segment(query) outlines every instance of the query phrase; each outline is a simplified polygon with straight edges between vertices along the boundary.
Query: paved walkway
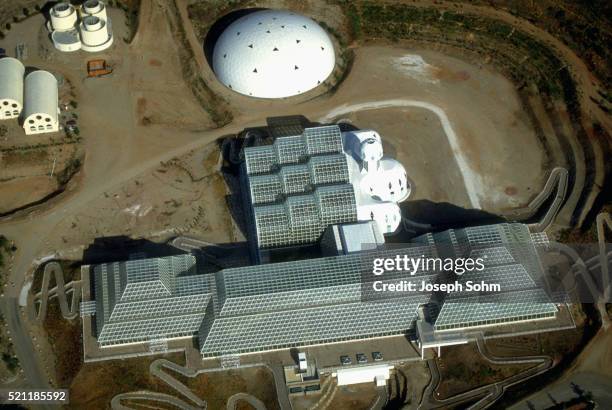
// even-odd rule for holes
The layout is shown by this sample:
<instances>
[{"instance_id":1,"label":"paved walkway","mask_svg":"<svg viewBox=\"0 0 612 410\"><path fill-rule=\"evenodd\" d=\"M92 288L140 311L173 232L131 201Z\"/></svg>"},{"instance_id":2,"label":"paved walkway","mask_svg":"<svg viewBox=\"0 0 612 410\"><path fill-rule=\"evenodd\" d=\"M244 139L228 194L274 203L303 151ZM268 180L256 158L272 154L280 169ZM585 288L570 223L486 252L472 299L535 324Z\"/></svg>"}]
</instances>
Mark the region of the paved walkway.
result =
<instances>
[{"instance_id":1,"label":"paved walkway","mask_svg":"<svg viewBox=\"0 0 612 410\"><path fill-rule=\"evenodd\" d=\"M111 402L111 408L114 410L130 410L134 409L123 404L121 402L127 400L140 402L141 406L147 406L141 402L147 401L165 403L170 404L182 410L201 410L201 407L195 407L188 404L174 396L166 394L147 391L138 391L136 392L125 393L114 396Z\"/></svg>"},{"instance_id":2,"label":"paved walkway","mask_svg":"<svg viewBox=\"0 0 612 410\"><path fill-rule=\"evenodd\" d=\"M471 409L483 409L488 407L500 398L503 394L505 390L509 387L545 372L552 366L552 361L549 356L496 357L489 353L486 347L483 335L481 333L476 339L479 352L490 363L503 365L508 364L527 364L532 363L537 365L501 381L476 388L442 400L437 399L434 394L440 382L440 374L435 360L431 359L427 361L428 366L431 372L432 378L424 393L419 409L428 409L447 408L456 406L467 401L482 397L479 401L468 408Z\"/></svg>"},{"instance_id":3,"label":"paved walkway","mask_svg":"<svg viewBox=\"0 0 612 410\"><path fill-rule=\"evenodd\" d=\"M34 301L39 303L39 307L37 312L36 317L39 322L43 320L46 316L49 298L53 296L57 297L62 315L66 319L75 319L78 315L78 304L80 300L81 290L81 281L72 281L66 285L63 270L61 266L58 262L48 262L44 268L41 290L34 296ZM56 284L52 289L49 289L51 275L54 275ZM72 292L72 297L70 306L68 306L67 292Z\"/></svg>"},{"instance_id":4,"label":"paved walkway","mask_svg":"<svg viewBox=\"0 0 612 410\"><path fill-rule=\"evenodd\" d=\"M225 368L201 369L196 370L185 367L165 359L159 359L152 362L149 368L152 375L160 379L193 404L190 404L174 396L147 391L139 391L119 394L114 397L111 403L111 407L116 410L122 410L130 408L121 404L121 400L139 400L156 401L170 403L184 410L199 409L207 409L207 402L199 397L189 388L166 371L166 369L186 377L192 378L204 373L209 373L230 370ZM226 406L228 410L234 410L240 401L245 401L251 405L257 410L266 410L265 404L257 398L249 394L241 392L230 396ZM274 375L276 386L280 382L284 385L284 378L278 381L278 374L267 364L259 363L240 366L237 368L256 367L265 367L272 371ZM277 392L281 409L291 409L287 394Z\"/></svg>"}]
</instances>

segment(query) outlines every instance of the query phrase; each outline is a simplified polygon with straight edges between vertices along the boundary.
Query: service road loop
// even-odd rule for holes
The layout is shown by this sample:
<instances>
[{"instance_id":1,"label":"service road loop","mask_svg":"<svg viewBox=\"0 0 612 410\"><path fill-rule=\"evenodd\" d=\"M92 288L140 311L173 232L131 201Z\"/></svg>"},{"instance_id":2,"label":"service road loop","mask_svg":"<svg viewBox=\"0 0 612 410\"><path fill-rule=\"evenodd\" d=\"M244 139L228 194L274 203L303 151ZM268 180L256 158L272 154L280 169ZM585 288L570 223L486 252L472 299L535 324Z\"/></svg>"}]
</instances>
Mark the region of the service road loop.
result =
<instances>
[{"instance_id":1,"label":"service road loop","mask_svg":"<svg viewBox=\"0 0 612 410\"><path fill-rule=\"evenodd\" d=\"M440 121L450 146L454 154L455 161L460 171L472 208L477 209L481 209L479 198L483 192L478 188L484 186L480 183L476 183L481 179L479 174L472 169L460 146L459 139L451 124L449 119L443 109L433 104L421 101L406 99L390 99L388 100L374 101L340 106L332 110L318 120L320 123L327 123L341 116L354 112L386 108L409 107L416 107L426 109L434 113Z\"/></svg>"}]
</instances>

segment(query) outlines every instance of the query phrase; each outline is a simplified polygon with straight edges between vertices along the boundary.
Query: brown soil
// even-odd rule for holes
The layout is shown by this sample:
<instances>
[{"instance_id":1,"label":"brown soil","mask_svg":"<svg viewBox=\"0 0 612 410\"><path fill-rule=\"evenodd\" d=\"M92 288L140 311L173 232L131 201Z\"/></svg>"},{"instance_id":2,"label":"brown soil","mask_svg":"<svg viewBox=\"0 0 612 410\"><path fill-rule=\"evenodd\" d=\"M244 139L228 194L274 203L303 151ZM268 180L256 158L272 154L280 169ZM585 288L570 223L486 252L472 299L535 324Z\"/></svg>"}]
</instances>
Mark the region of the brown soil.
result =
<instances>
[{"instance_id":1,"label":"brown soil","mask_svg":"<svg viewBox=\"0 0 612 410\"><path fill-rule=\"evenodd\" d=\"M0 213L5 213L21 207L25 204L34 203L44 198L58 188L57 181L53 178L46 176L34 176L15 179L2 183L2 194L0 197Z\"/></svg>"},{"instance_id":2,"label":"brown soil","mask_svg":"<svg viewBox=\"0 0 612 410\"><path fill-rule=\"evenodd\" d=\"M149 368L151 362L162 357L178 363L185 358L180 354L169 354L162 356L118 360L84 364L70 385L70 407L77 409L95 409L110 408L110 402L115 395L139 390L147 390L155 392L177 395L175 391L157 378L150 375Z\"/></svg>"},{"instance_id":3,"label":"brown soil","mask_svg":"<svg viewBox=\"0 0 612 410\"><path fill-rule=\"evenodd\" d=\"M149 61L149 65L153 67L161 67L163 64L160 60L153 58L152 57Z\"/></svg>"},{"instance_id":4,"label":"brown soil","mask_svg":"<svg viewBox=\"0 0 612 410\"><path fill-rule=\"evenodd\" d=\"M497 356L546 355L553 358L555 363L572 351L578 346L584 330L582 326L575 329L544 333L537 335L530 335L514 337L495 339L487 342L488 349L493 354Z\"/></svg>"},{"instance_id":5,"label":"brown soil","mask_svg":"<svg viewBox=\"0 0 612 410\"><path fill-rule=\"evenodd\" d=\"M358 384L347 386L339 386L332 400L329 405L329 409L348 410L368 409L375 402L377 395L373 383L365 383L363 384Z\"/></svg>"},{"instance_id":6,"label":"brown soil","mask_svg":"<svg viewBox=\"0 0 612 410\"><path fill-rule=\"evenodd\" d=\"M503 380L511 376L527 369L533 366L533 364L517 365L494 365L484 359L478 351L474 342L466 345L452 346L443 349L441 358L438 359L438 364L440 371L440 383L435 396L440 399L444 399L469 390L485 385Z\"/></svg>"},{"instance_id":7,"label":"brown soil","mask_svg":"<svg viewBox=\"0 0 612 410\"><path fill-rule=\"evenodd\" d=\"M206 373L201 374L194 378L186 378L186 385L197 395L207 401L209 409L223 409L229 397L234 394L242 392L252 395L263 402L268 410L279 409L273 375L269 369L262 367L254 367L234 370ZM237 408L247 408L248 404L240 401Z\"/></svg>"},{"instance_id":8,"label":"brown soil","mask_svg":"<svg viewBox=\"0 0 612 410\"><path fill-rule=\"evenodd\" d=\"M48 160L48 154L46 151L38 150L26 150L24 151L11 151L2 153L2 161L5 166L9 167L17 165L24 166L35 165Z\"/></svg>"},{"instance_id":9,"label":"brown soil","mask_svg":"<svg viewBox=\"0 0 612 410\"><path fill-rule=\"evenodd\" d=\"M81 336L82 328L80 319L66 320L62 316L57 299L51 299L48 304L47 315L43 323L55 360L54 367L56 372L55 379L58 388L68 388L81 368L83 361L82 340Z\"/></svg>"}]
</instances>

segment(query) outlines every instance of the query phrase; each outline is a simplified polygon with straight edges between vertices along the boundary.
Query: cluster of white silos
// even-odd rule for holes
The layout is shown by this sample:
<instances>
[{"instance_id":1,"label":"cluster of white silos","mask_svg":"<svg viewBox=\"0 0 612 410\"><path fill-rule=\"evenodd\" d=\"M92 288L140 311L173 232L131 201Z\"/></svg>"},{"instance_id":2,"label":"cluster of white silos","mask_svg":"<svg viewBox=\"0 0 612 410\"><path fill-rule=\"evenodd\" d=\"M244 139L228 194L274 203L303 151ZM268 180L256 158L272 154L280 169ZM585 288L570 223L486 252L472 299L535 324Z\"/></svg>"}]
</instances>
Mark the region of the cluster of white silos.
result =
<instances>
[{"instance_id":1,"label":"cluster of white silos","mask_svg":"<svg viewBox=\"0 0 612 410\"><path fill-rule=\"evenodd\" d=\"M112 28L110 19L108 15L106 6L102 1L96 0L87 0L78 8L72 5L68 2L60 2L53 6L50 11L50 19L47 27L52 31L51 37L56 48L61 51L68 52L75 51L80 49L90 52L95 52L104 50L111 46L113 42Z\"/></svg>"},{"instance_id":2,"label":"cluster of white silos","mask_svg":"<svg viewBox=\"0 0 612 410\"><path fill-rule=\"evenodd\" d=\"M58 82L54 75L46 71L38 70L30 73L24 78L25 68L19 60L11 57L0 58L0 120L22 117L25 133L29 135L42 133L55 132L59 131L58 86Z\"/></svg>"}]
</instances>

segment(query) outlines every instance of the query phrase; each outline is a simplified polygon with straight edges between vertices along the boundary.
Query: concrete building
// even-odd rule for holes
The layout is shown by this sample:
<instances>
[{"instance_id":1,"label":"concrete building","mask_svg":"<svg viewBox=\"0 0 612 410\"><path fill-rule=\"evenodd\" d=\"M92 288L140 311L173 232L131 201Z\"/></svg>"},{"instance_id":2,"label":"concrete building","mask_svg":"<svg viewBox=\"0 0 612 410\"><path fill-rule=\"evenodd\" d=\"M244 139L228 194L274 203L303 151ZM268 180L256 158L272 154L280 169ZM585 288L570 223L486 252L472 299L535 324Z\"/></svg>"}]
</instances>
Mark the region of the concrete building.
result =
<instances>
[{"instance_id":1,"label":"concrete building","mask_svg":"<svg viewBox=\"0 0 612 410\"><path fill-rule=\"evenodd\" d=\"M59 130L59 126L58 117L59 113L58 102L58 82L54 75L46 71L39 70L28 74L25 78L25 101L23 119L23 127L27 135L43 133L56 132Z\"/></svg>"},{"instance_id":2,"label":"concrete building","mask_svg":"<svg viewBox=\"0 0 612 410\"><path fill-rule=\"evenodd\" d=\"M335 66L335 56L333 44L326 32L313 20L289 11L273 10L262 10L247 14L229 25L217 40L213 53L213 69L219 81L232 90L248 96L266 98L282 98L304 93L318 86L328 78Z\"/></svg>"},{"instance_id":3,"label":"concrete building","mask_svg":"<svg viewBox=\"0 0 612 410\"><path fill-rule=\"evenodd\" d=\"M22 63L17 59L9 57L0 58L0 120L14 119L19 117L23 109L24 75L25 69Z\"/></svg>"},{"instance_id":4,"label":"concrete building","mask_svg":"<svg viewBox=\"0 0 612 410\"><path fill-rule=\"evenodd\" d=\"M342 386L363 383L375 383L377 387L385 386L390 377L390 372L393 366L382 364L380 365L370 365L366 366L345 368L337 370L336 374L338 386Z\"/></svg>"},{"instance_id":5,"label":"concrete building","mask_svg":"<svg viewBox=\"0 0 612 410\"><path fill-rule=\"evenodd\" d=\"M361 221L372 220L376 222L380 231L385 234L396 232L401 222L401 213L398 203L407 199L411 192L411 187L408 181L406 171L402 164L396 160L388 157L384 157L381 136L374 130L358 130L343 133L343 142L345 153L353 160L349 161L351 182L355 188L357 207L357 219Z\"/></svg>"},{"instance_id":6,"label":"concrete building","mask_svg":"<svg viewBox=\"0 0 612 410\"><path fill-rule=\"evenodd\" d=\"M384 247L385 240L378 227L375 221L367 221L358 223L333 225L326 228L320 242L321 248L325 256L335 256L339 255L378 249Z\"/></svg>"}]
</instances>

